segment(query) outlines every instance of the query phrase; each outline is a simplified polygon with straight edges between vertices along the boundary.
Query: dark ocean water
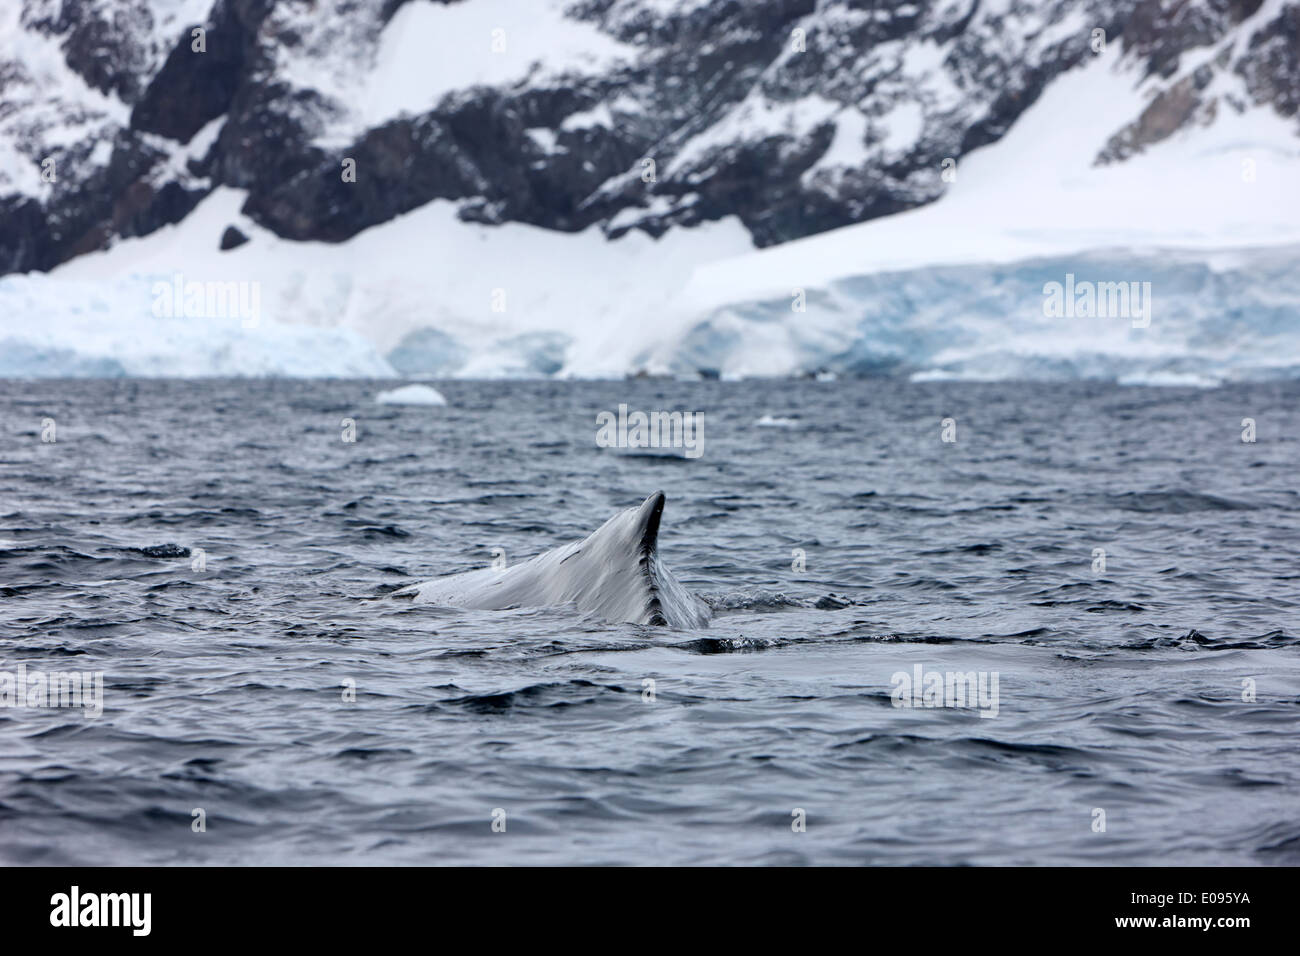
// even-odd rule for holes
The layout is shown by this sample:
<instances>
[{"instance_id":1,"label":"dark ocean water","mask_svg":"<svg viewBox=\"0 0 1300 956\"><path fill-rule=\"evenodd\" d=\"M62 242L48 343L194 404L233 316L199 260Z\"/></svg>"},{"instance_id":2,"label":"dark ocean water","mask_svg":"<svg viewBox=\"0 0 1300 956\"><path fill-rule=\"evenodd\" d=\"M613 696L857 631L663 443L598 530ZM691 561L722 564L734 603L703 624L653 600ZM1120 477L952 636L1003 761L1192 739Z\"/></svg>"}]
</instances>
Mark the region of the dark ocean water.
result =
<instances>
[{"instance_id":1,"label":"dark ocean water","mask_svg":"<svg viewBox=\"0 0 1300 956\"><path fill-rule=\"evenodd\" d=\"M1300 864L1300 620L1300 384L1195 390L1101 385L761 382L445 383L450 407L380 406L371 399L391 382L0 381L0 669L103 671L103 716L68 708L0 708L0 861L9 863L678 864ZM588 620L566 608L463 612L390 599L406 583L489 565L498 547L511 562L579 537L658 488L668 495L660 542L666 564L721 609L708 630L688 632ZM595 414L618 407L704 412L704 454L698 459L597 448ZM894 673L997 672L997 717L967 707L897 708L891 698ZM1258 442L1241 442L1244 417L1257 420ZM342 418L356 419L357 442L341 441ZM940 441L943 418L956 419L956 443ZM42 418L54 418L57 442L42 442ZM796 807L806 812L806 833L791 830Z\"/></svg>"}]
</instances>

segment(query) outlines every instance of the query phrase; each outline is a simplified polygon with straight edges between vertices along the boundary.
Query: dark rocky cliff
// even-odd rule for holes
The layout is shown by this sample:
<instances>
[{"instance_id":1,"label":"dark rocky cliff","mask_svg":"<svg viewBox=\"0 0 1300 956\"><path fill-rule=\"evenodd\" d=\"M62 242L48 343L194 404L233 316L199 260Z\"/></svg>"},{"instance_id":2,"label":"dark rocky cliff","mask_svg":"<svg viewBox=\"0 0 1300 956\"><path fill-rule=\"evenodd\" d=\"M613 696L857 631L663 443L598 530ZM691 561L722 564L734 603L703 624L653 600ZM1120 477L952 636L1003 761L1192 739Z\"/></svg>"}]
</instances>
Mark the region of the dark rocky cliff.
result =
<instances>
[{"instance_id":1,"label":"dark rocky cliff","mask_svg":"<svg viewBox=\"0 0 1300 956\"><path fill-rule=\"evenodd\" d=\"M681 0L588 0L555 6L552 27L596 37L614 53L527 63L509 80L446 90L419 107L384 116L369 110L365 89L386 51L385 33L414 28L410 9L422 0L24 0L0 57L0 272L48 270L74 256L182 219L208 192L222 184L247 191L246 214L287 239L337 241L438 198L457 201L463 219L485 222L521 221L552 229L662 232L734 214L762 246L923 205L942 194L942 164L999 138L1058 74L1099 53L1095 30L1141 64L1155 91L1148 107L1114 135L1097 162L1120 162L1191 123L1212 123L1217 112L1264 104L1293 120L1300 105L1300 4L1266 0L918 0L902 3L867 0ZM450 45L481 44L483 58L493 56L488 30L439 36L427 49L431 71ZM500 25L507 45L516 25L503 13ZM345 158L356 163L356 181L343 180ZM203 51L195 51L195 27L203 27Z\"/></svg>"}]
</instances>

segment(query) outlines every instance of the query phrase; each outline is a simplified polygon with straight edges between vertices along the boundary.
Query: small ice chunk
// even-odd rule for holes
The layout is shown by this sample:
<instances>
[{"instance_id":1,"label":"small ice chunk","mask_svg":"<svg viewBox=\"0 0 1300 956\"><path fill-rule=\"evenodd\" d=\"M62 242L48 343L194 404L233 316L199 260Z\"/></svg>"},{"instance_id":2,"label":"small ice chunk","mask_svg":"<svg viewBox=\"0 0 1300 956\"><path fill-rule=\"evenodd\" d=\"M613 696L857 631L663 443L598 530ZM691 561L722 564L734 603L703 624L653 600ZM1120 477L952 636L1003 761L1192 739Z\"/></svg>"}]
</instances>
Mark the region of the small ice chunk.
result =
<instances>
[{"instance_id":1,"label":"small ice chunk","mask_svg":"<svg viewBox=\"0 0 1300 956\"><path fill-rule=\"evenodd\" d=\"M775 417L769 414L766 414L754 422L755 426L762 427L797 427L800 423L797 419L785 417Z\"/></svg>"},{"instance_id":2,"label":"small ice chunk","mask_svg":"<svg viewBox=\"0 0 1300 956\"><path fill-rule=\"evenodd\" d=\"M375 396L375 402L379 404L403 404L410 405L443 406L447 404L445 397L435 389L429 386L420 384L413 384L391 390L382 391Z\"/></svg>"}]
</instances>

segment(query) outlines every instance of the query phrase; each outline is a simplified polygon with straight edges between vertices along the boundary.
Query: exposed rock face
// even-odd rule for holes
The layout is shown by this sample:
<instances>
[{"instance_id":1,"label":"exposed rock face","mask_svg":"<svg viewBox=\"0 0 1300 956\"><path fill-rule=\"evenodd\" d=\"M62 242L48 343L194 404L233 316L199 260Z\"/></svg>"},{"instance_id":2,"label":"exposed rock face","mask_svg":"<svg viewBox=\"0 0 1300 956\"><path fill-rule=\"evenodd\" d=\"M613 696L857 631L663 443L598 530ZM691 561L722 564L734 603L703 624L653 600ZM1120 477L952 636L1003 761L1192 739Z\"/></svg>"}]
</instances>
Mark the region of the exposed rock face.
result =
<instances>
[{"instance_id":1,"label":"exposed rock face","mask_svg":"<svg viewBox=\"0 0 1300 956\"><path fill-rule=\"evenodd\" d=\"M1198 116L1205 122L1212 122L1215 110L1215 101L1203 99L1203 95L1214 76L1214 69L1207 65L1182 78L1159 93L1137 120L1114 135L1099 156L1097 162L1102 164L1125 159L1166 138L1185 126Z\"/></svg>"},{"instance_id":2,"label":"exposed rock face","mask_svg":"<svg viewBox=\"0 0 1300 956\"><path fill-rule=\"evenodd\" d=\"M240 4L233 0L217 0L205 24L192 29L188 37L183 35L132 107L131 129L153 133L186 144L203 126L228 112L237 91L245 79L246 58L255 49L257 29L265 12L259 4Z\"/></svg>"},{"instance_id":3,"label":"exposed rock face","mask_svg":"<svg viewBox=\"0 0 1300 956\"><path fill-rule=\"evenodd\" d=\"M239 247L249 241L248 236L234 226L228 226L223 233L220 244L220 250L225 251Z\"/></svg>"},{"instance_id":4,"label":"exposed rock face","mask_svg":"<svg viewBox=\"0 0 1300 956\"><path fill-rule=\"evenodd\" d=\"M1259 0L1216 0L1203 6L1146 0L1135 9L1125 33L1126 46L1146 58L1147 73L1158 78L1151 103L1135 121L1115 134L1097 158L1099 165L1125 159L1195 122L1211 124L1222 106L1239 111L1252 104L1269 103L1284 118L1296 115L1300 60L1300 7ZM1164 37L1183 33L1189 39L1184 50L1171 46ZM1183 67L1184 53L1195 47L1200 65Z\"/></svg>"},{"instance_id":5,"label":"exposed rock face","mask_svg":"<svg viewBox=\"0 0 1300 956\"><path fill-rule=\"evenodd\" d=\"M46 270L74 256L179 220L219 184L247 190L246 215L287 239L337 241L438 198L457 201L463 219L491 223L518 221L565 231L597 225L613 238L635 228L653 235L734 214L760 245L768 245L921 205L942 194L942 163L998 139L1056 76L1097 54L1094 30L1142 65L1153 99L1098 155L1097 162L1120 162L1190 124L1262 103L1291 118L1300 110L1300 3L1295 0L699 0L532 0L519 8L405 0L24 0L0 22L0 177L0 272Z\"/></svg>"}]
</instances>

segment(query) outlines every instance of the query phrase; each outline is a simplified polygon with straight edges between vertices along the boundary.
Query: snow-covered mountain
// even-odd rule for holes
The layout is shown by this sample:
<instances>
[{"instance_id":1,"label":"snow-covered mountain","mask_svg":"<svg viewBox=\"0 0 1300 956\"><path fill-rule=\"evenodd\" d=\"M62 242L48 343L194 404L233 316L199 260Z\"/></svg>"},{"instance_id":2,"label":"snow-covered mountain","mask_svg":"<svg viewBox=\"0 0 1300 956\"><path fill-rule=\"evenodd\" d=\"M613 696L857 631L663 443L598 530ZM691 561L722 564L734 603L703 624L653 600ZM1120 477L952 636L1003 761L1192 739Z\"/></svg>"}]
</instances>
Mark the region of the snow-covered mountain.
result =
<instances>
[{"instance_id":1,"label":"snow-covered mountain","mask_svg":"<svg viewBox=\"0 0 1300 956\"><path fill-rule=\"evenodd\" d=\"M0 6L0 273L0 374L616 375L638 371L726 375L896 372L922 377L1093 376L1177 382L1298 374L1300 337L1300 2L1267 0L961 0L905 3L801 0L10 0ZM1043 286L1069 281L1151 283L1149 324L1048 314Z\"/></svg>"}]
</instances>

